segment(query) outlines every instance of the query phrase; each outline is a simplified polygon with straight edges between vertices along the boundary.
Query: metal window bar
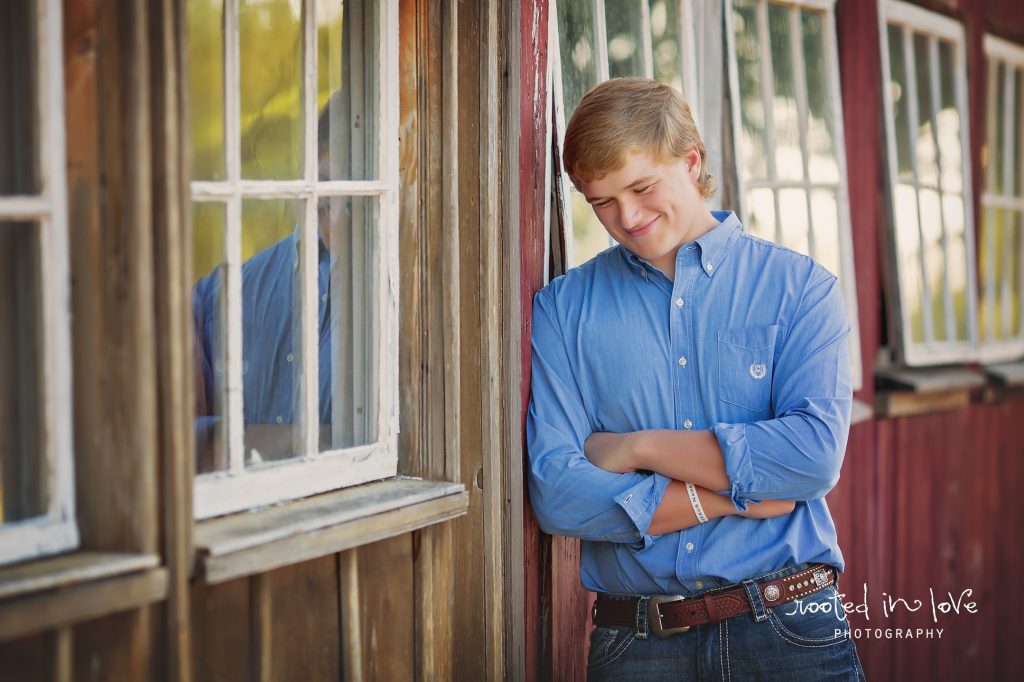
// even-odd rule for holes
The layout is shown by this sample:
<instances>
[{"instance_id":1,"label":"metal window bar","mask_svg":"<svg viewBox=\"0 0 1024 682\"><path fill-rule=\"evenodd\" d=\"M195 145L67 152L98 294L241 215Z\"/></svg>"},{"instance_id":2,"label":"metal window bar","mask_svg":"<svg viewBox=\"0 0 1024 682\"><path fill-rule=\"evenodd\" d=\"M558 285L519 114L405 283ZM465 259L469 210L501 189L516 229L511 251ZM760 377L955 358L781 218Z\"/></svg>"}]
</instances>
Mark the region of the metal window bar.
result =
<instances>
[{"instance_id":1,"label":"metal window bar","mask_svg":"<svg viewBox=\"0 0 1024 682\"><path fill-rule=\"evenodd\" d=\"M74 468L71 403L67 399L71 374L70 307L65 124L62 30L62 7L59 0L38 0L34 5L34 16L37 80L35 110L41 116L36 149L38 158L40 189L37 196L11 196L0 198L0 220L36 222L26 228L34 233L37 257L33 266L48 275L39 278L39 295L42 318L39 359L42 379L37 422L45 434L35 455L41 459L46 506L42 515L22 520L0 523L0 564L51 554L76 548L80 541L75 515Z\"/></svg>"}]
</instances>

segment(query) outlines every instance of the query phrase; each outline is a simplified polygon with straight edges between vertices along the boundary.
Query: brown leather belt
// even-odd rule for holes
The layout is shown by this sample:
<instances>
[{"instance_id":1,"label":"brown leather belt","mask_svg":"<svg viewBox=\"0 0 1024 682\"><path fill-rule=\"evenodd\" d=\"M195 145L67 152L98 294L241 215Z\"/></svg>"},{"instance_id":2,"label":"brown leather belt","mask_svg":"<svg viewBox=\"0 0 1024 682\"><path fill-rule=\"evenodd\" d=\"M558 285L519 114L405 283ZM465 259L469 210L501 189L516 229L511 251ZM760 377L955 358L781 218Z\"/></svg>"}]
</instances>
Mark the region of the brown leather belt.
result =
<instances>
[{"instance_id":1,"label":"brown leather belt","mask_svg":"<svg viewBox=\"0 0 1024 682\"><path fill-rule=\"evenodd\" d=\"M744 586L734 585L688 598L678 595L652 595L647 599L648 631L661 638L699 626L718 623L722 620L753 612ZM835 569L825 564L815 564L797 573L782 578L764 578L754 581L765 606L771 608L805 597L836 583ZM592 613L593 622L596 626L638 628L638 610L642 597L624 597L599 594Z\"/></svg>"}]
</instances>

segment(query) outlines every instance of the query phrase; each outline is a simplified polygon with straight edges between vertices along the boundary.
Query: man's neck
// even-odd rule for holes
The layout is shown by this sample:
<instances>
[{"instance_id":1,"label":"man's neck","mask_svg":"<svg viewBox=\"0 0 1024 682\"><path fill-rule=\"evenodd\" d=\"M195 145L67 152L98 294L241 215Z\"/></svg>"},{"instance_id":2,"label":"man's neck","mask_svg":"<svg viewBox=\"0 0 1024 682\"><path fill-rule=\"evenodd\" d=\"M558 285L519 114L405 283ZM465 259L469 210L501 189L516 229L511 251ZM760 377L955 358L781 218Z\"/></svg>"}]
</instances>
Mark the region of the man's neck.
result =
<instances>
[{"instance_id":1,"label":"man's neck","mask_svg":"<svg viewBox=\"0 0 1024 682\"><path fill-rule=\"evenodd\" d=\"M666 274L669 279L674 280L676 257L679 249L685 244L695 241L709 232L721 223L706 208L692 219L682 241L678 244L667 254L656 261L650 263Z\"/></svg>"}]
</instances>

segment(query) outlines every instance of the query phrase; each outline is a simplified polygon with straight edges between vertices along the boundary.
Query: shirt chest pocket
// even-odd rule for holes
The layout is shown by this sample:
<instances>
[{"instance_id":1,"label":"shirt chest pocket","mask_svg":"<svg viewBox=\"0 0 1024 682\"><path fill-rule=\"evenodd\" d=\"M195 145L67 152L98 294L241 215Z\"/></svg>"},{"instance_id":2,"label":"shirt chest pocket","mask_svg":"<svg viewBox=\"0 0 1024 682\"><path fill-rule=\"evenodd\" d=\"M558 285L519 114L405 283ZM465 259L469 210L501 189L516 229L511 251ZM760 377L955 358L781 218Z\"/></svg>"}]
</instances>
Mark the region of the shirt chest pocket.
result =
<instances>
[{"instance_id":1,"label":"shirt chest pocket","mask_svg":"<svg viewBox=\"0 0 1024 682\"><path fill-rule=\"evenodd\" d=\"M778 324L718 330L719 379L720 398L724 401L755 412L766 412L770 408L775 345L779 329Z\"/></svg>"}]
</instances>

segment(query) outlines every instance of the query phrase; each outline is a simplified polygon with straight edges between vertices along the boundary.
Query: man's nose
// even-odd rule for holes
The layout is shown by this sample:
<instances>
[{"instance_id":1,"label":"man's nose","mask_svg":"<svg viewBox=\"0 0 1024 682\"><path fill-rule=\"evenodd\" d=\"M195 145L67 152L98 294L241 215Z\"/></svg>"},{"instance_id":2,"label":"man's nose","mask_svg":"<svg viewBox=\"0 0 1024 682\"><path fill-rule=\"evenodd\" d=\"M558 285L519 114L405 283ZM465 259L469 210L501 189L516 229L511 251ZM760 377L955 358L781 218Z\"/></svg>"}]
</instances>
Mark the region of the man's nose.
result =
<instances>
[{"instance_id":1,"label":"man's nose","mask_svg":"<svg viewBox=\"0 0 1024 682\"><path fill-rule=\"evenodd\" d=\"M620 225L623 229L630 230L636 227L640 217L639 204L631 199L622 199L619 203L619 217Z\"/></svg>"}]
</instances>

